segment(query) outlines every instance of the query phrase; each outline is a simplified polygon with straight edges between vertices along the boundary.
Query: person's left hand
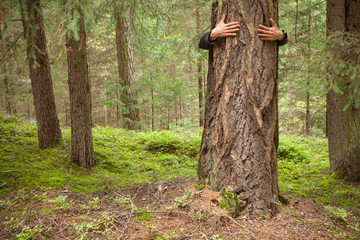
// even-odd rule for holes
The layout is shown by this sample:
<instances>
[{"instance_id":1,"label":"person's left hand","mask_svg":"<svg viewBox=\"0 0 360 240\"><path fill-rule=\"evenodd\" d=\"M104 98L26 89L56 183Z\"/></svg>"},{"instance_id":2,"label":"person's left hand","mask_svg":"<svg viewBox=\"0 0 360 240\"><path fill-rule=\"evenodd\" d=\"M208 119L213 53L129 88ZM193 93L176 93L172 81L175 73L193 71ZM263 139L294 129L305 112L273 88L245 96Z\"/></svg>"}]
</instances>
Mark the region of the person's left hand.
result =
<instances>
[{"instance_id":1,"label":"person's left hand","mask_svg":"<svg viewBox=\"0 0 360 240\"><path fill-rule=\"evenodd\" d=\"M257 30L259 34L258 34L261 40L266 40L271 41L280 40L280 41L284 39L284 33L279 29L277 25L273 20L271 17L270 21L272 26L271 27L267 27L263 25L259 25L259 29Z\"/></svg>"}]
</instances>

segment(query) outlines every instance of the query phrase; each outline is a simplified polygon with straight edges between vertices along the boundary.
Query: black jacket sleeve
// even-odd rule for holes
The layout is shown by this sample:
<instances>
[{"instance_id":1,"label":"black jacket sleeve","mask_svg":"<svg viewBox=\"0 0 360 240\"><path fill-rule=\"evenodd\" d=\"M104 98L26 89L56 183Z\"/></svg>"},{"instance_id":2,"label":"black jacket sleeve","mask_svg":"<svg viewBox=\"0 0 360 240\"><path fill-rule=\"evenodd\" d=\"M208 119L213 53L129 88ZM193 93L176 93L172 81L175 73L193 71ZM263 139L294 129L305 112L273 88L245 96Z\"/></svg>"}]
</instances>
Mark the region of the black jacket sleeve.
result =
<instances>
[{"instance_id":1,"label":"black jacket sleeve","mask_svg":"<svg viewBox=\"0 0 360 240\"><path fill-rule=\"evenodd\" d=\"M210 41L209 37L211 32L210 30L210 32L206 32L201 38L199 42L199 48L207 50L209 50L211 46L213 46L215 44L216 40L214 41ZM286 44L288 41L287 33L286 33L282 30L284 33L284 39L280 41L277 41L278 46L282 46Z\"/></svg>"},{"instance_id":2,"label":"black jacket sleeve","mask_svg":"<svg viewBox=\"0 0 360 240\"><path fill-rule=\"evenodd\" d=\"M286 33L282 30L284 34L284 39L280 41L277 41L278 46L282 46L286 44L288 41L287 33Z\"/></svg>"},{"instance_id":3,"label":"black jacket sleeve","mask_svg":"<svg viewBox=\"0 0 360 240\"><path fill-rule=\"evenodd\" d=\"M207 50L209 50L211 46L213 46L215 44L216 40L214 41L210 41L210 39L209 39L211 31L206 33L201 37L201 38L199 42L199 48Z\"/></svg>"}]
</instances>

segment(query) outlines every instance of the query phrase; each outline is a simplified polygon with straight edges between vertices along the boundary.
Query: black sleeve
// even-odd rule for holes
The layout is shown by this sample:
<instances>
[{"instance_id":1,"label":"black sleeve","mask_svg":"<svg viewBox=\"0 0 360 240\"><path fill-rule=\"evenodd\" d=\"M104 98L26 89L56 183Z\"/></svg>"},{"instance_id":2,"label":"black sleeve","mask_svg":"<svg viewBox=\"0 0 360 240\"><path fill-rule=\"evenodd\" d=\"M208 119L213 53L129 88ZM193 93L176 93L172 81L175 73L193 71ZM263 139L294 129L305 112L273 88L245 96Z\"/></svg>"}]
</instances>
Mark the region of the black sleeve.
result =
<instances>
[{"instance_id":1,"label":"black sleeve","mask_svg":"<svg viewBox=\"0 0 360 240\"><path fill-rule=\"evenodd\" d=\"M209 50L212 45L214 45L216 40L214 41L210 41L209 37L211 32L212 31L205 33L201 38L199 42L199 48L207 50Z\"/></svg>"},{"instance_id":2,"label":"black sleeve","mask_svg":"<svg viewBox=\"0 0 360 240\"><path fill-rule=\"evenodd\" d=\"M287 33L286 33L282 30L284 34L284 39L280 41L278 39L277 42L278 46L282 46L286 44L288 41Z\"/></svg>"}]
</instances>

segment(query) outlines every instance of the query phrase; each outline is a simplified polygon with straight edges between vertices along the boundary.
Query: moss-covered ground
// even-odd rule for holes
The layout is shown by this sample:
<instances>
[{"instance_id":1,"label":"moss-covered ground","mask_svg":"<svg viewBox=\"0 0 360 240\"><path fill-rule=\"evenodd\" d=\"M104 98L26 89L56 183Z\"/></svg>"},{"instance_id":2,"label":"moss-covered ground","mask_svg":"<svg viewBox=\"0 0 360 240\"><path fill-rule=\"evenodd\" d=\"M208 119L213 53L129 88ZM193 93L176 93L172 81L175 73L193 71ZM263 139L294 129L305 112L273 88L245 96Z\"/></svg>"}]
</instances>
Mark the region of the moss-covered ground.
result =
<instances>
[{"instance_id":1,"label":"moss-covered ground","mask_svg":"<svg viewBox=\"0 0 360 240\"><path fill-rule=\"evenodd\" d=\"M83 169L72 163L70 156L70 129L62 129L63 138L56 148L47 150L38 150L36 125L24 123L13 117L0 116L0 206L2 226L5 230L0 234L0 238L11 239L51 239L56 235L45 222L33 225L25 221L31 207L37 206L39 210L36 216L41 218L41 214L50 215L57 211L65 211L75 205L76 200L69 200L64 193L81 194L90 200L84 204L76 205L80 215L85 217L97 210L98 203L104 201L101 197L116 192L120 189L131 189L176 179L195 179L198 153L201 141L201 131L180 130L176 131L140 132L96 126L93 130L94 151L97 164L93 169ZM350 183L330 172L326 139L281 134L278 155L279 185L281 194L296 202L300 199L310 199L320 206L326 214L329 226L327 236L339 239L360 239L360 184ZM90 239L90 232L95 232L96 228L108 228L114 221L110 213L85 226L80 221L72 227L70 239ZM132 212L135 208L132 198L126 198L112 195L112 199L105 197L109 203L131 206ZM143 208L136 220L143 225L151 218ZM163 235L156 239L177 239ZM293 214L301 221L301 215ZM107 238L112 239L110 232ZM57 228L55 223L51 228ZM221 239L220 234L216 239ZM146 199L142 196L138 199ZM191 202L190 197L187 202Z\"/></svg>"}]
</instances>

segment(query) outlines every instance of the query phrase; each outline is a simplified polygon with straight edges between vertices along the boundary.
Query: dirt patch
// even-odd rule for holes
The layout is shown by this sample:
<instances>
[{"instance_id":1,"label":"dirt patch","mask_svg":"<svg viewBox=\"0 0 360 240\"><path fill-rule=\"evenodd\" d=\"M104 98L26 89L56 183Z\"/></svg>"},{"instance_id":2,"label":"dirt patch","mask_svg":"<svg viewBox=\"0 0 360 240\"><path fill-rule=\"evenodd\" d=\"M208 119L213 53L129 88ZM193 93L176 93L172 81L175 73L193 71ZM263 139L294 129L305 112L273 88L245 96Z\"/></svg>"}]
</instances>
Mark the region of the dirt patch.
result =
<instances>
[{"instance_id":1,"label":"dirt patch","mask_svg":"<svg viewBox=\"0 0 360 240\"><path fill-rule=\"evenodd\" d=\"M221 195L206 188L198 192L194 187L195 182L181 179L176 179L168 182L157 184L150 184L139 187L133 187L126 190L117 190L107 194L86 195L72 193L68 191L54 191L29 193L24 196L15 193L2 199L0 222L0 239L13 239L17 234L26 233L31 237L26 239L155 239L295 239L336 239L334 233L342 230L344 234L352 232L342 224L331 220L327 215L322 206L314 203L312 199L299 196L291 197L289 205L283 206L282 212L271 219L251 219L242 215L235 219L229 216L227 212L216 205L214 199L221 201ZM63 203L53 203L59 196L68 196Z\"/></svg>"}]
</instances>

